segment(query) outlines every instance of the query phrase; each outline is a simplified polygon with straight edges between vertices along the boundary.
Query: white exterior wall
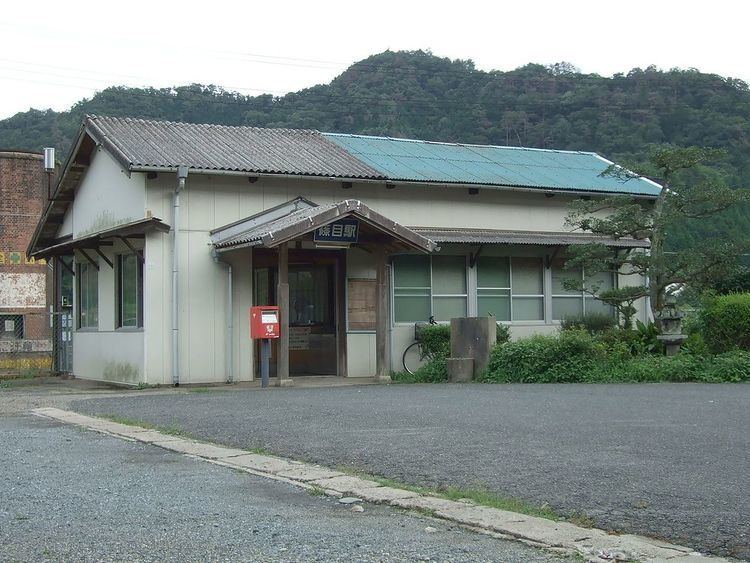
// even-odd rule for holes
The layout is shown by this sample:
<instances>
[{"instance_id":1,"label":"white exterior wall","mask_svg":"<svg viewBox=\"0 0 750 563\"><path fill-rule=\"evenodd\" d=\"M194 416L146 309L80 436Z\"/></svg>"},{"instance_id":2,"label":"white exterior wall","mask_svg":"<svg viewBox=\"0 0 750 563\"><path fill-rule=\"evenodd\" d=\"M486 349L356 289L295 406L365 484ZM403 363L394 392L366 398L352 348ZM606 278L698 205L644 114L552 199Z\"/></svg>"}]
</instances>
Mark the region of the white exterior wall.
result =
<instances>
[{"instance_id":1,"label":"white exterior wall","mask_svg":"<svg viewBox=\"0 0 750 563\"><path fill-rule=\"evenodd\" d=\"M73 372L78 378L132 384L144 381L144 337L142 329L116 329L115 271L92 250L87 253L98 263L98 329L76 329L73 335ZM92 154L91 164L78 189L57 236L72 235L77 238L124 223L145 218L145 174L133 174L129 177L109 154L100 148ZM119 240L111 247L101 247L102 252L115 264L115 254L130 251ZM76 289L74 293L74 321L77 328L78 306ZM74 259L78 263L87 261L79 252Z\"/></svg>"},{"instance_id":2,"label":"white exterior wall","mask_svg":"<svg viewBox=\"0 0 750 563\"><path fill-rule=\"evenodd\" d=\"M226 317L227 265L212 261L209 231L270 208L301 195L319 204L357 198L376 211L407 226L484 228L557 232L565 230L564 221L571 196L546 197L541 193L486 189L469 196L466 188L399 185L390 191L381 184L356 184L346 191L338 181L273 178L261 178L253 185L243 176L204 175L191 173L181 194L179 302L180 382L187 384L226 381L227 321ZM114 330L114 292L110 290L115 280L107 280L107 266L100 267L100 331L75 333L75 374L93 379L122 378L137 371L139 380L151 384L171 384L171 234L153 233L146 236L144 275L144 332L130 334ZM146 181L145 174L134 174L129 179L109 156L99 152L77 195L70 222L75 234L101 225L137 219L150 214L172 224L172 194L177 181L174 173L160 173L156 179ZM253 350L249 336L247 312L252 303L252 267L250 250L225 253L222 257L233 264L233 361L235 381L252 380ZM347 370L350 377L371 376L375 370L375 334L371 332L347 332ZM401 353L413 340L413 322L390 325L391 369L400 371ZM347 254L347 277L375 279L371 256L352 248ZM513 338L558 330L554 322L511 323ZM482 254L507 253L507 247L485 247ZM475 245L451 250L465 255L477 249ZM524 247L520 254L532 255L543 250ZM548 271L544 283L550 284Z\"/></svg>"},{"instance_id":3,"label":"white exterior wall","mask_svg":"<svg viewBox=\"0 0 750 563\"><path fill-rule=\"evenodd\" d=\"M376 372L376 361L375 357L376 345L375 331L347 331L347 376L352 377L371 377ZM346 262L347 278L369 279L376 280L375 266L371 255L361 250L354 248L347 252Z\"/></svg>"},{"instance_id":4,"label":"white exterior wall","mask_svg":"<svg viewBox=\"0 0 750 563\"><path fill-rule=\"evenodd\" d=\"M98 328L76 329L73 334L73 372L78 378L129 384L136 384L144 382L145 364L143 329L116 327L116 297L115 270L93 252L89 250L90 255L98 265ZM130 253L129 249L118 240L110 247L102 247L102 253L116 266L116 254L121 253ZM78 327L78 316L79 308L77 288L74 292L74 326ZM89 263L80 253L76 253L76 272L78 263ZM136 247L141 245L134 241Z\"/></svg>"},{"instance_id":5,"label":"white exterior wall","mask_svg":"<svg viewBox=\"0 0 750 563\"><path fill-rule=\"evenodd\" d=\"M359 199L378 212L407 226L462 227L559 232L565 230L564 222L572 196L559 195L549 199L541 193L481 189L478 195L468 195L466 188L418 186L401 186L389 191L381 184L355 184L352 189L341 189L341 182L299 179L261 178L251 185L245 177L191 174L181 197L180 319L181 383L221 382L226 378L226 266L214 263L210 256L209 231L293 199L301 195L320 204L348 199ZM171 311L171 241L169 235L155 234L147 238L146 290L147 382L156 384L171 382ZM252 301L252 271L250 251L244 250L223 255L234 264L234 321L233 348L235 379L252 380L253 350L249 338L246 315ZM372 376L375 370L375 332L347 332L347 370L350 377ZM175 174L160 174L158 179L147 181L147 208L155 216L170 220L173 190L176 183ZM400 371L402 351L413 341L413 323L392 324L390 328L391 368ZM347 253L347 277L375 279L371 258L366 253L353 249ZM555 332L559 324L551 322L515 322L511 324L512 336L517 338L540 332ZM544 250L530 246L510 250L517 255L544 255ZM483 254L508 255L506 247L485 247ZM450 252L466 254L475 250L475 245L455 248ZM548 272L544 279L547 292L550 282Z\"/></svg>"},{"instance_id":6,"label":"white exterior wall","mask_svg":"<svg viewBox=\"0 0 750 563\"><path fill-rule=\"evenodd\" d=\"M135 173L129 176L105 150L98 148L92 155L91 164L75 194L75 199L69 208L57 236L73 234L75 238L141 219L145 217L145 174Z\"/></svg>"}]
</instances>

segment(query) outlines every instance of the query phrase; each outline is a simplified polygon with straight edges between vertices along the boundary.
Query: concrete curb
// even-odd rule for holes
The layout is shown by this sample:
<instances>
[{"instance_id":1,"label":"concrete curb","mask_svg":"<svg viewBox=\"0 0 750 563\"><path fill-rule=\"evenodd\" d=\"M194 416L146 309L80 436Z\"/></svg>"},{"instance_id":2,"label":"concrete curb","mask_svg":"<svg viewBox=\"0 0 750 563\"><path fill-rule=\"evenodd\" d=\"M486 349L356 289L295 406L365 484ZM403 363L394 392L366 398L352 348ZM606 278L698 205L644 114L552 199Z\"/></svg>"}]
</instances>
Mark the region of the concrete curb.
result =
<instances>
[{"instance_id":1,"label":"concrete curb","mask_svg":"<svg viewBox=\"0 0 750 563\"><path fill-rule=\"evenodd\" d=\"M127 440L146 443L223 466L294 485L306 489L320 489L331 497L354 496L370 502L390 505L404 509L426 511L435 516L473 529L501 537L511 538L560 553L581 555L591 562L603 562L636 560L647 562L667 561L677 563L708 562L730 562L726 559L705 556L688 548L641 536L627 534L615 535L602 530L515 513L462 501L453 501L397 488L382 486L377 482L347 475L324 467L278 457L251 453L246 451L164 434L155 430L126 425L55 408L33 409L32 414L79 426Z\"/></svg>"}]
</instances>

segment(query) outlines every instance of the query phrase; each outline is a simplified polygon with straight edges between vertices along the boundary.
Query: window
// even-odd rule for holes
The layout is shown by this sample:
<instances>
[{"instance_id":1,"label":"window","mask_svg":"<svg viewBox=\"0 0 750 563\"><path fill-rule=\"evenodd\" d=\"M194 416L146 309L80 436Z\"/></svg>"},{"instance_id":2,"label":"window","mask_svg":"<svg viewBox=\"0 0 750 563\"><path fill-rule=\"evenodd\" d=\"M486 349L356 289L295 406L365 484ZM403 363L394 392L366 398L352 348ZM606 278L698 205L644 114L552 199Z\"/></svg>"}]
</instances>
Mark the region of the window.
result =
<instances>
[{"instance_id":1,"label":"window","mask_svg":"<svg viewBox=\"0 0 750 563\"><path fill-rule=\"evenodd\" d=\"M568 317L574 317L594 313L614 315L614 309L610 306L591 296L581 291L569 290L564 287L563 283L565 279L586 280L582 268L563 270L564 261L556 261L552 267L552 315L554 320L562 320ZM603 272L593 276L585 283L598 287L600 292L614 288L614 277L613 273Z\"/></svg>"},{"instance_id":2,"label":"window","mask_svg":"<svg viewBox=\"0 0 750 563\"><path fill-rule=\"evenodd\" d=\"M411 322L426 321L433 315L437 321L447 321L454 317L461 317L467 315L467 301L468 297L466 275L466 256L438 256L404 255L394 257L394 322Z\"/></svg>"},{"instance_id":3,"label":"window","mask_svg":"<svg viewBox=\"0 0 750 563\"><path fill-rule=\"evenodd\" d=\"M133 254L121 254L117 256L117 324L118 328L129 327L133 328L142 327L142 312L143 308L142 299L143 288L142 265L138 255Z\"/></svg>"},{"instance_id":4,"label":"window","mask_svg":"<svg viewBox=\"0 0 750 563\"><path fill-rule=\"evenodd\" d=\"M0 340L20 340L24 339L24 319L23 315L13 314L2 314L0 317Z\"/></svg>"},{"instance_id":5,"label":"window","mask_svg":"<svg viewBox=\"0 0 750 563\"><path fill-rule=\"evenodd\" d=\"M78 328L98 328L98 272L94 265L87 262L78 264L78 281L77 285L78 289Z\"/></svg>"},{"instance_id":6,"label":"window","mask_svg":"<svg viewBox=\"0 0 750 563\"><path fill-rule=\"evenodd\" d=\"M477 311L479 315L493 314L499 321L544 321L543 265L541 258L525 257L480 257L477 261Z\"/></svg>"}]
</instances>

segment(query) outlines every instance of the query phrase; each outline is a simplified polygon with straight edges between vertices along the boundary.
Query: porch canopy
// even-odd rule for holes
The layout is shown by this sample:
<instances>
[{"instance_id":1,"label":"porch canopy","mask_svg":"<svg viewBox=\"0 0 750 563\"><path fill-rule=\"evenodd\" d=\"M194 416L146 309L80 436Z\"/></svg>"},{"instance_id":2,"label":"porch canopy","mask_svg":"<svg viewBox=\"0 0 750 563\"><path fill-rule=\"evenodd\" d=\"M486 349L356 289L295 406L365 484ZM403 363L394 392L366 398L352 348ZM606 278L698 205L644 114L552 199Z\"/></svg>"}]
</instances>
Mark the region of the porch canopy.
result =
<instances>
[{"instance_id":1,"label":"porch canopy","mask_svg":"<svg viewBox=\"0 0 750 563\"><path fill-rule=\"evenodd\" d=\"M388 253L408 251L431 252L437 249L437 245L429 238L372 210L359 200L346 200L328 204L316 205L302 197L262 213L212 231L211 236L214 248L219 253L249 247L276 248L293 240L313 240L312 234L315 230L345 218L353 218L359 220L360 226L356 246L372 251L382 250Z\"/></svg>"},{"instance_id":2,"label":"porch canopy","mask_svg":"<svg viewBox=\"0 0 750 563\"><path fill-rule=\"evenodd\" d=\"M549 232L462 228L410 227L413 231L436 242L443 243L486 244L510 244L547 246L551 247L587 244L602 244L609 247L625 249L630 248L649 248L651 243L647 240L642 240L631 238L613 238L578 232Z\"/></svg>"},{"instance_id":3,"label":"porch canopy","mask_svg":"<svg viewBox=\"0 0 750 563\"><path fill-rule=\"evenodd\" d=\"M376 266L376 378L381 381L389 380L387 353L388 306L388 289L386 267L388 255L395 252L414 251L428 253L435 251L439 247L432 240L372 210L360 201L352 199L318 206L302 197L292 201L215 230L211 234L214 252L220 254L244 248L275 248L278 252L278 271L277 304L280 310L280 337L278 341L277 384L281 386L290 384L289 369L289 287L288 279L289 242L310 241L323 248L356 246L371 253ZM346 219L357 219L356 239L339 244L335 241L316 242L315 232ZM338 358L340 362L344 362L343 351Z\"/></svg>"},{"instance_id":4,"label":"porch canopy","mask_svg":"<svg viewBox=\"0 0 750 563\"><path fill-rule=\"evenodd\" d=\"M35 258L47 258L68 255L78 251L98 270L98 265L87 251L92 251L99 255L109 266L113 266L112 261L101 251L101 247L109 247L113 245L113 239L119 239L138 256L139 261L143 262L144 257L142 251L138 250L130 243L128 239L143 239L148 232L169 232L170 226L154 216L143 219L122 224L74 238L70 237L59 239L52 244L48 246L34 250L30 255ZM65 262L59 262L65 267Z\"/></svg>"}]
</instances>

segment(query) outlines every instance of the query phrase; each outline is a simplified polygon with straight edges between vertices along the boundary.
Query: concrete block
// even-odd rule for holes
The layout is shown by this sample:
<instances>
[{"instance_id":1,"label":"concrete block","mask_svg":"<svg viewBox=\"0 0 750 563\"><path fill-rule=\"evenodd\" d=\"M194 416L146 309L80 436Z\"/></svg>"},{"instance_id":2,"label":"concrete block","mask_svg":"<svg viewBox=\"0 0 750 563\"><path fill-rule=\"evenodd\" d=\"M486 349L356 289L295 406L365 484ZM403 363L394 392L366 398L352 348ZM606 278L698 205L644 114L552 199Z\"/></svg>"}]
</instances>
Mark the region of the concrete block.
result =
<instances>
[{"instance_id":1,"label":"concrete block","mask_svg":"<svg viewBox=\"0 0 750 563\"><path fill-rule=\"evenodd\" d=\"M485 370L489 361L490 354L496 343L496 337L497 325L494 317L464 317L451 319L451 358L474 358L474 375L477 375Z\"/></svg>"},{"instance_id":2,"label":"concrete block","mask_svg":"<svg viewBox=\"0 0 750 563\"><path fill-rule=\"evenodd\" d=\"M387 504L394 500L398 499L413 498L419 496L419 494L411 491L388 487L376 487L372 488L360 489L351 492L352 494L365 500L370 502Z\"/></svg>"},{"instance_id":3,"label":"concrete block","mask_svg":"<svg viewBox=\"0 0 750 563\"><path fill-rule=\"evenodd\" d=\"M246 454L225 460L226 463L258 471L277 474L282 471L288 471L299 467L303 464L297 464L278 458L256 454Z\"/></svg>"},{"instance_id":4,"label":"concrete block","mask_svg":"<svg viewBox=\"0 0 750 563\"><path fill-rule=\"evenodd\" d=\"M312 481L312 483L326 489L330 489L344 493L351 493L356 490L372 488L380 486L377 482L356 477L343 475L341 476L331 478Z\"/></svg>"},{"instance_id":5,"label":"concrete block","mask_svg":"<svg viewBox=\"0 0 750 563\"><path fill-rule=\"evenodd\" d=\"M320 467L307 465L301 465L292 468L283 470L276 473L279 476L291 479L305 482L332 478L345 475L343 473L334 471Z\"/></svg>"},{"instance_id":6,"label":"concrete block","mask_svg":"<svg viewBox=\"0 0 750 563\"><path fill-rule=\"evenodd\" d=\"M156 445L174 451L190 455L193 455L210 459L220 459L237 457L247 453L243 450L223 447L204 443L183 440L181 441L174 441L152 442Z\"/></svg>"},{"instance_id":7,"label":"concrete block","mask_svg":"<svg viewBox=\"0 0 750 563\"><path fill-rule=\"evenodd\" d=\"M474 375L474 358L460 358L448 358L446 362L448 378L450 382L457 383L468 382L472 380Z\"/></svg>"},{"instance_id":8,"label":"concrete block","mask_svg":"<svg viewBox=\"0 0 750 563\"><path fill-rule=\"evenodd\" d=\"M403 508L427 510L438 512L442 510L453 508L460 506L466 506L464 503L427 496L418 496L407 498L395 499L389 504Z\"/></svg>"},{"instance_id":9,"label":"concrete block","mask_svg":"<svg viewBox=\"0 0 750 563\"><path fill-rule=\"evenodd\" d=\"M187 441L186 439L176 436L170 436L154 430L145 430L143 431L133 432L132 435L128 436L138 441L146 443L166 442Z\"/></svg>"}]
</instances>

